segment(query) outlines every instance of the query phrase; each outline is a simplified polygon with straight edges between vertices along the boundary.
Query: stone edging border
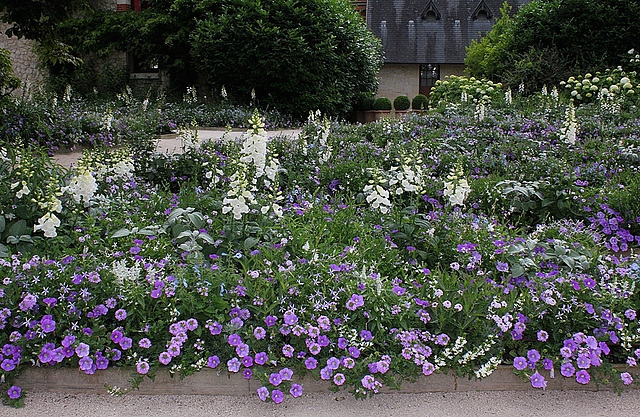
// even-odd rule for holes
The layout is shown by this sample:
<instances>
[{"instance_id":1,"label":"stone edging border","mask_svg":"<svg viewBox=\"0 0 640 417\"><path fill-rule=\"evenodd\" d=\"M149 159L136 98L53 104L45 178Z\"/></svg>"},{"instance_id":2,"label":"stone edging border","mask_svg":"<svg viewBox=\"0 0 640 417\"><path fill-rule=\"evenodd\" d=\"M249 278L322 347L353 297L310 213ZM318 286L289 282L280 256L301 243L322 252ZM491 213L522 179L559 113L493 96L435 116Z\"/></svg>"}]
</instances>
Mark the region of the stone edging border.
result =
<instances>
[{"instance_id":1,"label":"stone edging border","mask_svg":"<svg viewBox=\"0 0 640 417\"><path fill-rule=\"evenodd\" d=\"M247 381L239 374L232 374L211 369L204 369L183 379L176 375L172 378L168 370L164 369L156 372L155 381L145 378L138 390L131 392L143 395L189 395L236 396L253 395L262 384L254 379ZM44 368L30 367L23 372L15 383L27 392L36 391L90 394L107 394L105 384L125 388L129 386L130 370L121 368L114 368L98 371L93 375L87 375L78 369L72 368ZM399 393L412 393L482 391L519 391L536 390L531 384L521 379L513 373L513 366L500 366L488 377L481 380L470 380L465 377L443 374L436 374L421 377L414 383L404 383ZM546 373L547 390L579 390L583 391L614 390L613 384L597 386L592 382L587 385L578 384L574 378L568 378L558 375L552 379ZM318 393L329 392L329 382L306 377L295 381L302 384L305 393ZM623 389L640 389L638 385L633 384ZM628 368L624 365L616 368L622 372ZM383 392L391 392L386 388Z\"/></svg>"}]
</instances>

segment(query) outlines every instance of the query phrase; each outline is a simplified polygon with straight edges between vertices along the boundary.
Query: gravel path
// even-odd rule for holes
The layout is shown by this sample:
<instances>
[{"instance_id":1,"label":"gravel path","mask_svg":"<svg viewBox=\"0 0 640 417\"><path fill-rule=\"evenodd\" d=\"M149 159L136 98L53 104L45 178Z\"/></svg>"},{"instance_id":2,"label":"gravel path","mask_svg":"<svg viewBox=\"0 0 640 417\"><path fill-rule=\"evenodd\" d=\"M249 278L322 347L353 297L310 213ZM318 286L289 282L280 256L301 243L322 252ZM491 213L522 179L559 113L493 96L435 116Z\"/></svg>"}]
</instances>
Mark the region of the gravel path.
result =
<instances>
[{"instance_id":1,"label":"gravel path","mask_svg":"<svg viewBox=\"0 0 640 417\"><path fill-rule=\"evenodd\" d=\"M640 416L640 398L635 391L624 392L621 396L609 391L595 392L569 391L537 391L517 392L504 391L500 392L466 392L411 394L384 394L362 401L356 400L348 393L309 394L297 399L289 397L280 405L260 402L256 397L204 396L158 396L130 394L123 397L114 397L107 395L90 395L35 392L29 393L25 401L25 407L17 410L1 405L0 416L24 417L49 415L58 417L79 416L121 417L126 416L229 416L284 417L289 416L304 417L339 416L343 417L358 416L377 417L381 416L460 417L471 416L538 417L551 416L584 417L633 417Z\"/></svg>"}]
</instances>

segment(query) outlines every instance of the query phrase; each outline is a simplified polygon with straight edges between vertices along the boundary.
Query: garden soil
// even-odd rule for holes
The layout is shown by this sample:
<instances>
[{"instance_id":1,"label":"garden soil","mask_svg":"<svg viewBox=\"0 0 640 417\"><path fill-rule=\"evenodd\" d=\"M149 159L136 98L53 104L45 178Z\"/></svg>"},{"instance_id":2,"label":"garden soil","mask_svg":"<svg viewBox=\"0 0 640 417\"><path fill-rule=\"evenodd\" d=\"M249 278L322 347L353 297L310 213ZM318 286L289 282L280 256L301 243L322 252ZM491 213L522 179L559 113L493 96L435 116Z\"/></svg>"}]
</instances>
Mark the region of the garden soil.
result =
<instances>
[{"instance_id":1,"label":"garden soil","mask_svg":"<svg viewBox=\"0 0 640 417\"><path fill-rule=\"evenodd\" d=\"M500 417L640 417L640 397L636 390L625 391L621 396L611 391L588 392L578 391L540 391L453 392L449 393L405 394L383 394L364 400L356 400L348 393L305 394L299 398L286 397L282 404L263 403L255 396L234 397L230 396L148 395L131 394L123 396L71 394L44 392L28 392L25 401L25 407L18 409L0 406L0 416L25 417L54 416L58 417L77 416L112 417L146 416L199 417L232 416L271 417L320 417L324 416L339 417L363 416L370 417L396 416L407 417L481 417L485 416Z\"/></svg>"},{"instance_id":2,"label":"garden soil","mask_svg":"<svg viewBox=\"0 0 640 417\"><path fill-rule=\"evenodd\" d=\"M630 390L618 395L611 391L537 391L523 391L459 392L411 394L382 394L366 400L356 400L348 393L312 393L296 399L288 396L282 404L263 403L255 396L158 395L141 395L133 393L121 397L91 394L67 394L56 392L26 392L25 408L16 409L0 405L0 416L23 417L40 417L44 415L60 417L73 416L117 417L140 416L200 416L205 417L224 416L287 417L357 416L376 417L398 416L407 417L479 417L483 416L502 417L640 417L640 396L636 390ZM198 137L201 141L209 139L227 138L233 140L247 133L243 131L227 131L220 129L203 129L198 131ZM166 135L157 140L157 151L165 153L181 152L183 144L175 135ZM76 164L82 152L56 154L53 159L66 168ZM268 131L269 136L283 135L297 136L300 130Z\"/></svg>"}]
</instances>

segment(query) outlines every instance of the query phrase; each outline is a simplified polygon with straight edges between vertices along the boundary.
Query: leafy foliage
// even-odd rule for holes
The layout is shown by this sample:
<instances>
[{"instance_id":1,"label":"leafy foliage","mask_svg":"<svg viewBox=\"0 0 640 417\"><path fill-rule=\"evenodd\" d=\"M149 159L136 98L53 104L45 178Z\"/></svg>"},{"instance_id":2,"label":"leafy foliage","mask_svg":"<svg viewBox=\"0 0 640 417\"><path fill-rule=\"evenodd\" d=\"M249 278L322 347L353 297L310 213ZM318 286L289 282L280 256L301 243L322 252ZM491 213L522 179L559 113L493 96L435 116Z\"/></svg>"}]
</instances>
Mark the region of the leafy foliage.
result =
<instances>
[{"instance_id":1,"label":"leafy foliage","mask_svg":"<svg viewBox=\"0 0 640 417\"><path fill-rule=\"evenodd\" d=\"M216 92L224 85L232 98L245 103L253 100L252 91L258 102L298 116L306 116L311 109L334 115L344 114L352 108L360 92L375 91L377 87L376 75L381 65L380 43L368 30L364 22L349 2L341 0L279 0L269 2L232 0L228 1L208 1L210 13L200 21L191 36L193 56L201 74L207 75L207 81Z\"/></svg>"},{"instance_id":2,"label":"leafy foliage","mask_svg":"<svg viewBox=\"0 0 640 417\"><path fill-rule=\"evenodd\" d=\"M509 18L507 5L502 8L502 16L489 34L479 42L475 42L468 48L466 63L470 74L479 77L483 76L503 82L514 89L523 82L529 92L538 91L545 84L549 85L566 78L573 73L581 73L615 67L629 62L625 56L627 51L637 46L640 23L640 4L634 1L620 0L603 1L591 0L533 0L520 8L515 16Z\"/></svg>"}]
</instances>

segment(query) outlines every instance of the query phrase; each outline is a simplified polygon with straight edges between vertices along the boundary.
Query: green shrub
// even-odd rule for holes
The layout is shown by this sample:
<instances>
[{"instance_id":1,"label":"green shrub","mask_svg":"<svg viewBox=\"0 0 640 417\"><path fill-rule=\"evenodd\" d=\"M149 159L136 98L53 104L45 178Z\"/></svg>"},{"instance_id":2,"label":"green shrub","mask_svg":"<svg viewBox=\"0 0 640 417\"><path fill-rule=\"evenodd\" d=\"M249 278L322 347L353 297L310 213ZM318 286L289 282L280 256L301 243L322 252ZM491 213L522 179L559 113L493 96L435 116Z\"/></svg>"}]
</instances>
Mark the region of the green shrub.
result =
<instances>
[{"instance_id":1,"label":"green shrub","mask_svg":"<svg viewBox=\"0 0 640 417\"><path fill-rule=\"evenodd\" d=\"M411 103L411 106L413 110L422 110L427 109L428 105L428 97L422 94L417 94L413 99Z\"/></svg>"},{"instance_id":2,"label":"green shrub","mask_svg":"<svg viewBox=\"0 0 640 417\"><path fill-rule=\"evenodd\" d=\"M375 102L375 94L371 92L365 92L359 94L355 106L355 110L362 111L367 111L372 110Z\"/></svg>"},{"instance_id":3,"label":"green shrub","mask_svg":"<svg viewBox=\"0 0 640 417\"><path fill-rule=\"evenodd\" d=\"M0 99L9 94L16 88L18 88L20 84L20 81L14 74L10 57L10 54L8 50L0 48Z\"/></svg>"},{"instance_id":4,"label":"green shrub","mask_svg":"<svg viewBox=\"0 0 640 417\"><path fill-rule=\"evenodd\" d=\"M411 103L408 97L403 95L395 98L393 104L394 109L402 111L410 109L409 108Z\"/></svg>"},{"instance_id":5,"label":"green shrub","mask_svg":"<svg viewBox=\"0 0 640 417\"><path fill-rule=\"evenodd\" d=\"M391 100L385 97L380 97L375 100L373 107L374 110L390 110L392 109L392 105Z\"/></svg>"}]
</instances>

